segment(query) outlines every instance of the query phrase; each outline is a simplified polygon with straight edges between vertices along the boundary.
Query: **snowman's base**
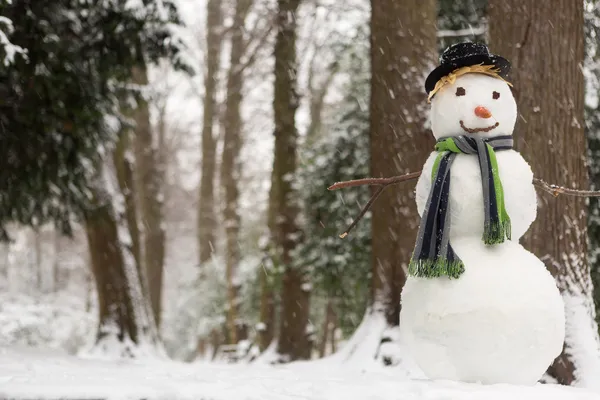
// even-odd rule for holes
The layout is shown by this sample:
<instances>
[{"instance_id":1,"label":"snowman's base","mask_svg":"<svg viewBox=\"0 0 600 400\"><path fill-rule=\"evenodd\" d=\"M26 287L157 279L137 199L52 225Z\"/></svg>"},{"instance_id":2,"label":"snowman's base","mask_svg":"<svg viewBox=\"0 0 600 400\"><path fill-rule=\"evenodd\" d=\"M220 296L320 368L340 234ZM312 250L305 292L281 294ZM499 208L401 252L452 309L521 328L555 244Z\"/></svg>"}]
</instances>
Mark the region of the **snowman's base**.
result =
<instances>
[{"instance_id":1,"label":"snowman's base","mask_svg":"<svg viewBox=\"0 0 600 400\"><path fill-rule=\"evenodd\" d=\"M562 350L564 338L564 305L554 280L541 261L517 243L509 241L499 245L487 246L477 238L452 241L453 248L465 264L465 272L459 279L439 278L409 278L402 293L402 309L400 325L402 340L418 365L428 378L489 384L502 383L521 385L535 384Z\"/></svg>"}]
</instances>

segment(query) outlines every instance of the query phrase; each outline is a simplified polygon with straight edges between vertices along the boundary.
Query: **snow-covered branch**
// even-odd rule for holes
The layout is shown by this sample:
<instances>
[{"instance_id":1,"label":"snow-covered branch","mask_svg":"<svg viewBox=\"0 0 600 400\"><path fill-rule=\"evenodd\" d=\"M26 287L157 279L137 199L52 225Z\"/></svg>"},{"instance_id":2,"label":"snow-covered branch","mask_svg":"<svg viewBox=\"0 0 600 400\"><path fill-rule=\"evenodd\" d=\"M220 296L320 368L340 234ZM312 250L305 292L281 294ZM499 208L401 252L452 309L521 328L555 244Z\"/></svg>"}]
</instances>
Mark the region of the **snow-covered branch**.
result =
<instances>
[{"instance_id":1,"label":"snow-covered branch","mask_svg":"<svg viewBox=\"0 0 600 400\"><path fill-rule=\"evenodd\" d=\"M4 53L1 60L4 65L7 66L13 63L16 55L19 54L26 55L26 50L19 46L12 44L9 39L9 35L12 34L14 29L12 21L6 17L0 16L0 54Z\"/></svg>"}]
</instances>

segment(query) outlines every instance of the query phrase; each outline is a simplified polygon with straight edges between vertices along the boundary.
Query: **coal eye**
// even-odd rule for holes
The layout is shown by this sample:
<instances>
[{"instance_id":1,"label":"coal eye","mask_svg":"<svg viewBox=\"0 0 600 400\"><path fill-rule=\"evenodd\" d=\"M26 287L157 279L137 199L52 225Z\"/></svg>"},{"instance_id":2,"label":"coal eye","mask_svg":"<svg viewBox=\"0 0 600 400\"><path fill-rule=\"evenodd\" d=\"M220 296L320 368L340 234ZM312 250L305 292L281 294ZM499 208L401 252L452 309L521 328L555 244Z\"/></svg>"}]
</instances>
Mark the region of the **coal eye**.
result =
<instances>
[{"instance_id":1,"label":"coal eye","mask_svg":"<svg viewBox=\"0 0 600 400\"><path fill-rule=\"evenodd\" d=\"M456 96L464 96L466 93L465 89L462 87L458 87L456 91Z\"/></svg>"},{"instance_id":2,"label":"coal eye","mask_svg":"<svg viewBox=\"0 0 600 400\"><path fill-rule=\"evenodd\" d=\"M498 99L500 97L500 93L495 91L493 91L493 99Z\"/></svg>"}]
</instances>

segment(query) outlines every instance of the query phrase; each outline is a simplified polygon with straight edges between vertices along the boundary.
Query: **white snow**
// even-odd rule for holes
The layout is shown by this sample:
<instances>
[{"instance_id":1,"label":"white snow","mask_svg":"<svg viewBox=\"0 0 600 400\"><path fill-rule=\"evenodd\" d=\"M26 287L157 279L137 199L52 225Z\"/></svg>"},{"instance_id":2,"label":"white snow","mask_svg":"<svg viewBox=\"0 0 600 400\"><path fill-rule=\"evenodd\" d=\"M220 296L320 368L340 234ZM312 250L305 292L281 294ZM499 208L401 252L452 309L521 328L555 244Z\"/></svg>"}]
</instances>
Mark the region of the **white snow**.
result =
<instances>
[{"instance_id":1,"label":"white snow","mask_svg":"<svg viewBox=\"0 0 600 400\"><path fill-rule=\"evenodd\" d=\"M454 83L443 86L432 99L430 116L432 132L436 139L442 137L452 136L467 133L461 129L460 122L461 120L467 128L486 128L498 123L497 127L488 132L474 134L484 137L492 135L512 135L517 115L517 106L509 86L502 80L485 75L470 73L457 78ZM480 118L475 114L474 109L479 106L483 106L491 112L491 118ZM459 87L464 88L465 94L457 96L456 92ZM493 92L498 92L500 96L496 99L493 98Z\"/></svg>"},{"instance_id":2,"label":"white snow","mask_svg":"<svg viewBox=\"0 0 600 400\"><path fill-rule=\"evenodd\" d=\"M587 297L580 293L570 292L564 291L563 298L565 304L566 320L566 331L567 335L566 340L567 347L566 352L571 355L577 369L576 385L583 387L592 388L600 391L600 382L598 378L600 375L600 356L598 340L598 329L593 315L590 315L590 310L594 307L587 303ZM572 288L576 287L572 284Z\"/></svg>"},{"instance_id":3,"label":"white snow","mask_svg":"<svg viewBox=\"0 0 600 400\"><path fill-rule=\"evenodd\" d=\"M280 366L272 366L264 364L242 364L232 365L201 363L186 364L166 361L152 362L84 360L73 357L46 353L24 349L15 350L0 349L0 398L21 399L89 399L93 398L110 400L159 399L262 400L415 400L419 399L502 400L510 399L537 400L600 400L600 394L582 389L553 385L538 385L526 387L506 385L494 385L488 386L447 381L409 380L395 367L366 369L360 363L342 364L335 358Z\"/></svg>"},{"instance_id":4,"label":"white snow","mask_svg":"<svg viewBox=\"0 0 600 400\"><path fill-rule=\"evenodd\" d=\"M482 237L484 228L483 194L480 169L476 157L458 154L451 167L451 180L450 209L452 221L450 235L454 237L468 236L473 237ZM531 168L518 152L511 150L496 152L500 177L503 184L507 212L511 216L512 240L519 240L525 233L537 216L537 197L535 189L532 183L533 175ZM416 198L418 211L421 216L427 201L431 184L431 170L438 153L432 153L423 168L424 173L420 177L416 187ZM455 221L461 221L460 225Z\"/></svg>"},{"instance_id":5,"label":"white snow","mask_svg":"<svg viewBox=\"0 0 600 400\"><path fill-rule=\"evenodd\" d=\"M7 66L13 63L16 54L21 54L26 57L26 50L19 46L15 45L11 43L9 37L12 33L14 29L13 26L12 21L6 17L0 16L0 46L5 53L2 63Z\"/></svg>"},{"instance_id":6,"label":"white snow","mask_svg":"<svg viewBox=\"0 0 600 400\"><path fill-rule=\"evenodd\" d=\"M484 244L480 237L455 239L451 242L454 249L465 265L465 272L459 279L439 278L419 278L409 277L402 292L402 306L400 326L403 341L413 357L429 378L460 380L468 382L530 384L539 380L552 362L562 352L565 330L564 305L554 280L541 261L513 240L491 247Z\"/></svg>"},{"instance_id":7,"label":"white snow","mask_svg":"<svg viewBox=\"0 0 600 400\"><path fill-rule=\"evenodd\" d=\"M518 241L535 219L537 203L531 168L517 151L507 150L496 153L508 213L511 218L512 240L491 246L483 244L484 216L482 179L477 156L458 154L451 168L449 209L450 215L450 244L464 263L465 271L458 279L409 277L403 289L400 327L401 339L416 362L429 378L459 380L468 382L529 384L537 382L562 350L565 336L565 313L563 301L554 279L541 260L523 248ZM488 137L512 134L517 115L516 102L507 84L502 80L480 74L466 74L445 86L432 98L431 123L433 135L437 138L466 134ZM435 152L429 157L417 184L416 197L418 211L421 217L430 193L432 164L436 156ZM486 107L488 115L477 112L478 107ZM468 131L479 128L486 130L475 133Z\"/></svg>"}]
</instances>

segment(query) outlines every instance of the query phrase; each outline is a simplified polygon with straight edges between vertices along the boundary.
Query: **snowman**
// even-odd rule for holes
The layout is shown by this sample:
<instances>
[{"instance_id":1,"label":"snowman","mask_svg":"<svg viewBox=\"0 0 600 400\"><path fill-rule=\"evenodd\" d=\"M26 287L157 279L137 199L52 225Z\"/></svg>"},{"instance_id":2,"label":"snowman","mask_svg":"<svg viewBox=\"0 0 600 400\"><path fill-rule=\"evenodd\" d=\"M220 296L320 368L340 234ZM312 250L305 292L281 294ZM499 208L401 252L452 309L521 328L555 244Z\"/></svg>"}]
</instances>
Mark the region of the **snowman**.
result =
<instances>
[{"instance_id":1,"label":"snowman","mask_svg":"<svg viewBox=\"0 0 600 400\"><path fill-rule=\"evenodd\" d=\"M531 168L521 155L513 149L512 135L517 116L516 103L506 78L510 69L510 61L490 53L484 44L461 43L449 47L441 57L441 65L431 72L425 85L431 104L431 129L437 141L436 148L426 162L416 187L416 202L421 221L415 249L409 267L409 276L403 289L400 328L402 340L416 362L428 378L485 383L535 384L563 349L565 323L563 302L554 280L542 261L521 246L519 241L536 217L536 196Z\"/></svg>"}]
</instances>

